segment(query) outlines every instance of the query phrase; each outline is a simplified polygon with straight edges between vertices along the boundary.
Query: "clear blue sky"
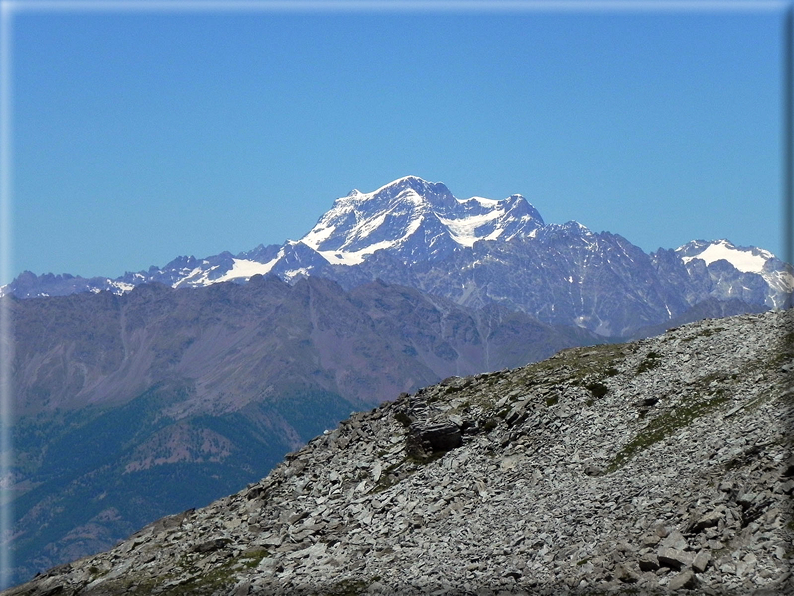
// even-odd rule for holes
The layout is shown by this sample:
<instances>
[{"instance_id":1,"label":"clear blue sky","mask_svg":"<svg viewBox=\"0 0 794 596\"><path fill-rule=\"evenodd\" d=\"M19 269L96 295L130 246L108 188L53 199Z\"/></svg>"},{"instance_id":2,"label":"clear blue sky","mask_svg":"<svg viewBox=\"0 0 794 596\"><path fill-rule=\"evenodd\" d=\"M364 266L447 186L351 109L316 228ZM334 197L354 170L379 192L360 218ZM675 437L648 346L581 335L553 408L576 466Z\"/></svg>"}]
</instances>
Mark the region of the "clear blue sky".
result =
<instances>
[{"instance_id":1,"label":"clear blue sky","mask_svg":"<svg viewBox=\"0 0 794 596\"><path fill-rule=\"evenodd\" d=\"M209 256L302 237L337 198L356 188L367 192L408 173L446 184L459 199L475 195L500 199L519 192L535 205L548 224L575 219L593 230L617 232L647 251L678 246L690 240L727 238L737 244L762 246L783 257L781 48L782 10L736 11L456 11L362 11L157 12L19 11L13 19L13 275L23 271L115 276L165 263L179 255Z\"/></svg>"}]
</instances>

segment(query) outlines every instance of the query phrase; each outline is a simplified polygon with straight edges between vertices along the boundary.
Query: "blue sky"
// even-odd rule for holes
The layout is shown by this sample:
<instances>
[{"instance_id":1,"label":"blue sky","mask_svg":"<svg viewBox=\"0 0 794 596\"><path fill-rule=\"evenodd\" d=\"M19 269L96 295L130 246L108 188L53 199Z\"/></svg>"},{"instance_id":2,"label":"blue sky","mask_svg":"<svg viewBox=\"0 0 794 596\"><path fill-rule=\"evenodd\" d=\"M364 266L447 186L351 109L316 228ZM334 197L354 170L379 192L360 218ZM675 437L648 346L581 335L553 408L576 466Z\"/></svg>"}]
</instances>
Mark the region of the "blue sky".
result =
<instances>
[{"instance_id":1,"label":"blue sky","mask_svg":"<svg viewBox=\"0 0 794 596\"><path fill-rule=\"evenodd\" d=\"M12 276L24 271L114 276L166 263L179 255L207 256L228 250L234 253L303 236L336 199L354 188L367 192L408 173L446 184L459 199L475 195L501 199L517 192L527 197L549 224L575 219L595 231L617 232L647 251L678 246L690 240L727 238L739 245L759 245L783 257L781 43L783 10L609 10L602 10L450 10L236 11L96 12L80 10L15 11L13 18L13 125Z\"/></svg>"}]
</instances>

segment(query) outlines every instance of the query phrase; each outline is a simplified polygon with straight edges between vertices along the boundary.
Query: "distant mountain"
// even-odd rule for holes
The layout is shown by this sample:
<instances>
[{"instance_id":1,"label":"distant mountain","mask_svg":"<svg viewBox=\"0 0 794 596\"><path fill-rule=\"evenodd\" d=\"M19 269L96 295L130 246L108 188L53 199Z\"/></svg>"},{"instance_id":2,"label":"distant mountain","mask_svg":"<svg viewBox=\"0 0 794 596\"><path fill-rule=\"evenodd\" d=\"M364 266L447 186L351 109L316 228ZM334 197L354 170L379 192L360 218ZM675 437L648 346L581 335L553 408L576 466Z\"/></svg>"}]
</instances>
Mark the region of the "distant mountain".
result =
<instances>
[{"instance_id":1,"label":"distant mountain","mask_svg":"<svg viewBox=\"0 0 794 596\"><path fill-rule=\"evenodd\" d=\"M407 263L415 264L424 261L437 261L447 256L457 248L468 247L481 240L508 240L532 236L544 223L539 213L520 194L501 201L476 197L459 201L442 183L430 183L415 177L405 177L368 194L354 190L347 196L336 200L331 208L301 241L319 253L331 264L356 265L378 250L384 250Z\"/></svg>"},{"instance_id":2,"label":"distant mountain","mask_svg":"<svg viewBox=\"0 0 794 596\"><path fill-rule=\"evenodd\" d=\"M676 249L661 249L649 255L618 234L593 232L577 222L546 224L536 209L518 194L501 201L483 198L456 199L445 185L408 175L367 194L356 190L335 201L331 208L301 240L257 248L236 255L226 252L208 258L179 257L165 266L109 279L24 273L2 290L21 298L106 290L121 294L140 284L155 281L177 288L202 287L224 281L244 283L256 274L273 274L290 283L307 275L333 279L347 289L378 279L409 286L470 306L497 304L527 313L549 324L576 325L609 338L631 336L644 327L663 325L706 300L737 300L747 305L745 312L788 305L794 285L794 270L767 251L756 247L738 247L723 239L712 241L695 240Z\"/></svg>"},{"instance_id":3,"label":"distant mountain","mask_svg":"<svg viewBox=\"0 0 794 596\"><path fill-rule=\"evenodd\" d=\"M599 342L598 337L580 328L554 327L494 304L478 311L408 288L377 281L346 291L334 282L313 276L288 285L276 276L257 276L244 285L226 283L191 289L175 289L154 282L120 295L104 292L22 300L7 296L15 323L13 473L10 488L16 517L13 544L16 579L20 581L50 566L105 549L141 526L167 514L202 505L261 478L286 454L351 414L449 377L517 366L544 358L563 348Z\"/></svg>"}]
</instances>

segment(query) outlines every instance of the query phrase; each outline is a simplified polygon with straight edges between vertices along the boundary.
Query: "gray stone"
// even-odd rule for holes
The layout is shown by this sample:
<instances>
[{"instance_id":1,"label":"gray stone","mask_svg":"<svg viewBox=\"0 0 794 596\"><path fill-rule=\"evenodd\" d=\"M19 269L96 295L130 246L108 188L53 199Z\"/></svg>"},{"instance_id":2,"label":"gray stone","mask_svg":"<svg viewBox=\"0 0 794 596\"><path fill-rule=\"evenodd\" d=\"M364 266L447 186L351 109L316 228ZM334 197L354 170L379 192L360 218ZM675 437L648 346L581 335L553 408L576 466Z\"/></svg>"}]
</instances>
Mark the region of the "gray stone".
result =
<instances>
[{"instance_id":1,"label":"gray stone","mask_svg":"<svg viewBox=\"0 0 794 596\"><path fill-rule=\"evenodd\" d=\"M415 423L411 425L410 430L420 444L428 444L432 451L441 452L457 448L462 445L462 437L460 428L455 424L448 422L440 422L438 423L425 425L420 423Z\"/></svg>"},{"instance_id":2,"label":"gray stone","mask_svg":"<svg viewBox=\"0 0 794 596\"><path fill-rule=\"evenodd\" d=\"M642 546L650 547L659 544L661 538L657 533L653 532L651 533L647 533L642 536L640 540Z\"/></svg>"},{"instance_id":3,"label":"gray stone","mask_svg":"<svg viewBox=\"0 0 794 596\"><path fill-rule=\"evenodd\" d=\"M716 526L720 520L724 518L725 507L721 506L705 515L702 516L690 524L689 531L697 533L707 528Z\"/></svg>"},{"instance_id":4,"label":"gray stone","mask_svg":"<svg viewBox=\"0 0 794 596\"><path fill-rule=\"evenodd\" d=\"M691 565L694 570L699 573L703 573L708 566L711 560L711 554L706 550L701 550L695 557Z\"/></svg>"},{"instance_id":5,"label":"gray stone","mask_svg":"<svg viewBox=\"0 0 794 596\"><path fill-rule=\"evenodd\" d=\"M616 566L615 571L615 578L624 583L636 583L640 578L639 574L634 571L626 564L621 563Z\"/></svg>"},{"instance_id":6,"label":"gray stone","mask_svg":"<svg viewBox=\"0 0 794 596\"><path fill-rule=\"evenodd\" d=\"M243 580L236 584L228 596L247 596L251 587L251 580Z\"/></svg>"},{"instance_id":7,"label":"gray stone","mask_svg":"<svg viewBox=\"0 0 794 596\"><path fill-rule=\"evenodd\" d=\"M683 550L687 548L688 544L686 540L683 536L679 530L675 530L663 539L660 544L661 547L668 547L679 550Z\"/></svg>"},{"instance_id":8,"label":"gray stone","mask_svg":"<svg viewBox=\"0 0 794 596\"><path fill-rule=\"evenodd\" d=\"M686 552L670 547L661 547L657 553L657 558L660 565L676 569L680 569L685 566L691 565L694 557L691 553Z\"/></svg>"},{"instance_id":9,"label":"gray stone","mask_svg":"<svg viewBox=\"0 0 794 596\"><path fill-rule=\"evenodd\" d=\"M638 558L638 565L641 571L656 571L659 567L659 561L656 555L651 553L647 553Z\"/></svg>"},{"instance_id":10,"label":"gray stone","mask_svg":"<svg viewBox=\"0 0 794 596\"><path fill-rule=\"evenodd\" d=\"M672 591L683 589L694 589L697 585L697 579L695 575L692 571L687 569L679 573L670 579L667 587Z\"/></svg>"}]
</instances>

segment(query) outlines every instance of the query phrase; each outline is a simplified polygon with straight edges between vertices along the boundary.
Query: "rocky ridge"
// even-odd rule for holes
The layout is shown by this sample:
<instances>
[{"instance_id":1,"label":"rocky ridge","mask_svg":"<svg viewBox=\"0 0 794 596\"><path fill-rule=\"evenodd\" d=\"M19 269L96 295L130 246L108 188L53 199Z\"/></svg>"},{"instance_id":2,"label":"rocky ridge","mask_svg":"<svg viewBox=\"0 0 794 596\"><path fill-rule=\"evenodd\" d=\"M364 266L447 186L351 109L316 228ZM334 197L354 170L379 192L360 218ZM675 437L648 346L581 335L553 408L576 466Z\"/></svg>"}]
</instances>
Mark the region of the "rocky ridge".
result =
<instances>
[{"instance_id":1,"label":"rocky ridge","mask_svg":"<svg viewBox=\"0 0 794 596\"><path fill-rule=\"evenodd\" d=\"M634 591L646 594L685 590L708 594L790 593L794 548L790 501L794 486L792 422L794 355L791 310L693 323L640 342L563 350L549 360L512 370L447 380L350 418L286 457L266 478L208 506L163 519L144 528L108 552L53 569L5 595L84 594L458 594Z\"/></svg>"}]
</instances>

